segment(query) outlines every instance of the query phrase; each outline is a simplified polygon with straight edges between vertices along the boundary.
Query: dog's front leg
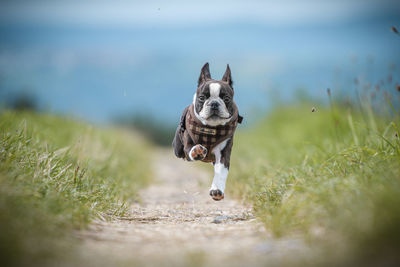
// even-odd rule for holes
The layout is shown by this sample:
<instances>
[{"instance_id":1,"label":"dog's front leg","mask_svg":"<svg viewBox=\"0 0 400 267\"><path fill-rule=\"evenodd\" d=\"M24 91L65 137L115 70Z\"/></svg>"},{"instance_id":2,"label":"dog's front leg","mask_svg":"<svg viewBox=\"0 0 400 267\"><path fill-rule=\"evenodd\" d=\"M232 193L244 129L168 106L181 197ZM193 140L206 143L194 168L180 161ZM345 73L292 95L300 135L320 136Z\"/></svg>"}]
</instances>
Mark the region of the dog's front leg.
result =
<instances>
[{"instance_id":1,"label":"dog's front leg","mask_svg":"<svg viewBox=\"0 0 400 267\"><path fill-rule=\"evenodd\" d=\"M214 200L218 201L224 198L224 194L226 182L229 170L230 158L231 151L232 145L232 140L228 139L223 142L214 148L212 152L215 156L214 171L214 176L210 191L210 195Z\"/></svg>"},{"instance_id":2,"label":"dog's front leg","mask_svg":"<svg viewBox=\"0 0 400 267\"><path fill-rule=\"evenodd\" d=\"M198 160L202 160L207 156L207 152L208 152L207 148L199 144L192 146L191 148L188 152L189 157L190 161Z\"/></svg>"},{"instance_id":3,"label":"dog's front leg","mask_svg":"<svg viewBox=\"0 0 400 267\"><path fill-rule=\"evenodd\" d=\"M190 161L202 160L206 157L208 152L207 148L199 144L195 144L191 138L187 131L185 133L184 131L182 143L184 144L184 149L183 147L184 152L187 156L187 160Z\"/></svg>"}]
</instances>

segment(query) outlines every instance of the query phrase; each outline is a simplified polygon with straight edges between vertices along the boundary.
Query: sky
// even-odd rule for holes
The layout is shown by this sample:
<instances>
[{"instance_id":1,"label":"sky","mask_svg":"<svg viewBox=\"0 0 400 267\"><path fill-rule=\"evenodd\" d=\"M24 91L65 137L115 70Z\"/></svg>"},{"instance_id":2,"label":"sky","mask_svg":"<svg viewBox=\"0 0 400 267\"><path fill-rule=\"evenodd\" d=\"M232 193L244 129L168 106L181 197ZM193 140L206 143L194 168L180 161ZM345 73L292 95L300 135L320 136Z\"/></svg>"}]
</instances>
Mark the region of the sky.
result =
<instances>
[{"instance_id":1,"label":"sky","mask_svg":"<svg viewBox=\"0 0 400 267\"><path fill-rule=\"evenodd\" d=\"M293 0L271 1L241 1L237 0L221 1L116 1L42 1L3 1L1 5L2 20L8 22L13 21L30 23L67 24L99 26L138 27L183 27L211 25L229 22L242 21L279 26L299 24L327 23L350 19L357 17L364 17L390 13L397 14L400 10L398 1L386 0L341 0L331 1L311 0L299 1Z\"/></svg>"},{"instance_id":2,"label":"sky","mask_svg":"<svg viewBox=\"0 0 400 267\"><path fill-rule=\"evenodd\" d=\"M283 101L294 100L296 90L305 89L312 97L323 98L327 87L340 91L353 91L352 82L356 76L363 83L376 83L392 74L395 80L399 78L399 57L400 37L390 31L390 27L396 25L400 28L400 4L396 1L291 1L278 1L0 1L0 96L3 102L21 93L28 93L36 97L44 109L57 113L68 114L100 123L112 121L115 117L139 113L151 115L164 120L173 122L178 119L183 108L191 102L200 69L205 62L210 62L212 78L220 79L228 62L231 67L235 84L235 98L242 113L249 115L272 106L277 96ZM394 86L387 84L388 91Z\"/></svg>"}]
</instances>

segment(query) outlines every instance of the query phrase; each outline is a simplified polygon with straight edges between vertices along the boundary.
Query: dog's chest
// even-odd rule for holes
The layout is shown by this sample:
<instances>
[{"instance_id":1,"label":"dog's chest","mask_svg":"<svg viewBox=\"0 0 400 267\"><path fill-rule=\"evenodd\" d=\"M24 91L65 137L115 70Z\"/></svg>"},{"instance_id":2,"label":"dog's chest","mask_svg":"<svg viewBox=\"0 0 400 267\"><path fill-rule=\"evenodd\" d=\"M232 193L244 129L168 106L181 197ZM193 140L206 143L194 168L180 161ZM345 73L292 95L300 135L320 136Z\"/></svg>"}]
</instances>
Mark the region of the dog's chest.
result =
<instances>
[{"instance_id":1,"label":"dog's chest","mask_svg":"<svg viewBox=\"0 0 400 267\"><path fill-rule=\"evenodd\" d=\"M234 133L237 126L237 120L234 120L224 125L212 127L203 125L201 122L196 119L193 113L189 111L186 115L186 119L185 122L188 133L195 144L200 144L207 148L210 152L225 141L232 137ZM207 157L202 161L210 162L214 162L216 157L212 153L208 153Z\"/></svg>"}]
</instances>

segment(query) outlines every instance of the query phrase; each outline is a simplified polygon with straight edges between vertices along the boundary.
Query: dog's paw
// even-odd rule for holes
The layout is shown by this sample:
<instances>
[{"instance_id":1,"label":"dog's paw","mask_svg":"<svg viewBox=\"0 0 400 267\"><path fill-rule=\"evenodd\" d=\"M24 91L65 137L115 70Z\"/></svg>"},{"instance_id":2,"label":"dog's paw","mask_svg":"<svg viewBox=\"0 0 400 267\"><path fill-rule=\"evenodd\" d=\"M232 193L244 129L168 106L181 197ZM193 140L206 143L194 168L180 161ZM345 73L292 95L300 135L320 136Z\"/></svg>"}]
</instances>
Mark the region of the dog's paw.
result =
<instances>
[{"instance_id":1,"label":"dog's paw","mask_svg":"<svg viewBox=\"0 0 400 267\"><path fill-rule=\"evenodd\" d=\"M218 201L222 200L223 198L224 200L224 194L221 190L217 189L214 189L210 190L210 196L211 196L213 200Z\"/></svg>"},{"instance_id":2,"label":"dog's paw","mask_svg":"<svg viewBox=\"0 0 400 267\"><path fill-rule=\"evenodd\" d=\"M196 145L191 148L190 152L190 156L192 160L201 160L205 158L207 154L207 148L199 144Z\"/></svg>"}]
</instances>

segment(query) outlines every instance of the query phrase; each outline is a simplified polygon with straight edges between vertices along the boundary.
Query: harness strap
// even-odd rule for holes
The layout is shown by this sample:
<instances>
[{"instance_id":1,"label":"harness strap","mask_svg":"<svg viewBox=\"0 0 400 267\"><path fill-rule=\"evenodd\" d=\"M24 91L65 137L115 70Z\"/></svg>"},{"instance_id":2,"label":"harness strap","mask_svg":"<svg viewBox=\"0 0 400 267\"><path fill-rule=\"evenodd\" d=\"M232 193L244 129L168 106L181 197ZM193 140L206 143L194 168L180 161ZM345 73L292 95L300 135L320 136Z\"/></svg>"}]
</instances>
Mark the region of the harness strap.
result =
<instances>
[{"instance_id":1,"label":"harness strap","mask_svg":"<svg viewBox=\"0 0 400 267\"><path fill-rule=\"evenodd\" d=\"M241 124L243 120L243 117L242 116L238 114L238 123Z\"/></svg>"}]
</instances>

